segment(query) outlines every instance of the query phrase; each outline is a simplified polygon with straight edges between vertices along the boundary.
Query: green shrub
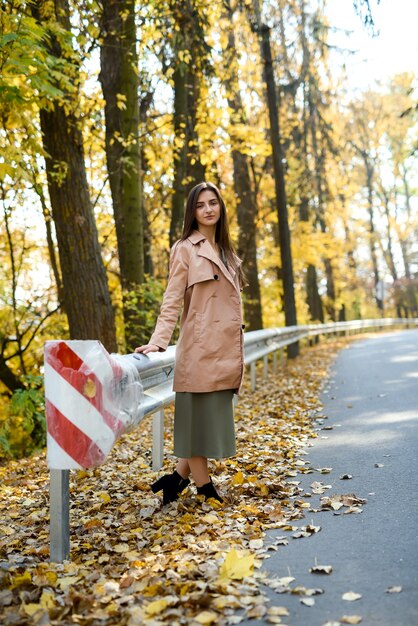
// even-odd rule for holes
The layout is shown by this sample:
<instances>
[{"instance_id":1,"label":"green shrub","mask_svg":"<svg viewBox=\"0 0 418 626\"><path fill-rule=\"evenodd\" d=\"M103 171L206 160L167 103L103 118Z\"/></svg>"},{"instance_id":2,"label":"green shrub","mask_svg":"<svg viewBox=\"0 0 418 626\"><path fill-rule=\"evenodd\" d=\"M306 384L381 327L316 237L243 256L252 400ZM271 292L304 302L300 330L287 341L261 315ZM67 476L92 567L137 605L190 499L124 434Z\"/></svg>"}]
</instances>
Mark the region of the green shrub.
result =
<instances>
[{"instance_id":1,"label":"green shrub","mask_svg":"<svg viewBox=\"0 0 418 626\"><path fill-rule=\"evenodd\" d=\"M38 375L28 375L23 378L27 388L15 391L10 400L7 414L0 424L0 458L19 458L28 456L46 445L46 425L43 377Z\"/></svg>"},{"instance_id":2,"label":"green shrub","mask_svg":"<svg viewBox=\"0 0 418 626\"><path fill-rule=\"evenodd\" d=\"M147 343L154 329L157 318L159 314L165 288L165 282L160 279L147 275L145 282L134 290L124 293L124 307L136 312L134 313L129 324L129 328L125 328L129 337L134 337L135 347ZM178 335L177 328L172 340L174 343Z\"/></svg>"}]
</instances>

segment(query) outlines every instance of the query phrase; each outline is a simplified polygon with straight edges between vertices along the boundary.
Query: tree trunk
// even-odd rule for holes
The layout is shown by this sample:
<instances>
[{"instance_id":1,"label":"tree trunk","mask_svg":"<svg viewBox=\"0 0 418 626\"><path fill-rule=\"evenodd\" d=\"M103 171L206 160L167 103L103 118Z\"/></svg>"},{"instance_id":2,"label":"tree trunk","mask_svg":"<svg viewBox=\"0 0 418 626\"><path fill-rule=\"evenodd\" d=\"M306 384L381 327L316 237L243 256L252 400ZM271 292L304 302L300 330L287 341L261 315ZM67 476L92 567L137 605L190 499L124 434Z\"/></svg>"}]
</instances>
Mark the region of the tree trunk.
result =
<instances>
[{"instance_id":1,"label":"tree trunk","mask_svg":"<svg viewBox=\"0 0 418 626\"><path fill-rule=\"evenodd\" d=\"M309 129L310 128L312 146L315 168L315 176L317 200L316 205L317 219L323 233L327 233L327 228L324 209L325 205L323 177L324 162L323 152L319 150L317 136L317 127L316 120L317 112L313 96L313 79L309 75L308 86ZM330 258L323 259L327 284L327 298L326 309L332 321L336 321L335 299L336 297L334 276L332 264Z\"/></svg>"},{"instance_id":2,"label":"tree trunk","mask_svg":"<svg viewBox=\"0 0 418 626\"><path fill-rule=\"evenodd\" d=\"M406 278L410 279L411 275L409 255L409 241L405 238L400 238L400 243ZM401 169L402 175L402 180L404 189L406 210L408 218L408 222L411 223L411 210L410 193L406 170L403 166Z\"/></svg>"},{"instance_id":3,"label":"tree trunk","mask_svg":"<svg viewBox=\"0 0 418 626\"><path fill-rule=\"evenodd\" d=\"M187 106L186 129L187 145L186 168L186 197L194 185L204 181L206 172L200 158L199 143L197 131L197 126L198 120L197 109L200 98L200 82L202 78L196 74L197 69L194 59L193 64L189 65L187 76ZM193 60L195 55L192 55Z\"/></svg>"},{"instance_id":4,"label":"tree trunk","mask_svg":"<svg viewBox=\"0 0 418 626\"><path fill-rule=\"evenodd\" d=\"M173 75L174 89L174 149L173 166L174 170L172 212L170 227L170 246L182 235L185 204L188 193L192 187L205 179L205 169L201 162L199 154L198 138L196 129L198 104L200 96L200 83L201 77L197 71L204 61L198 56L204 54L200 47L199 36L203 37L197 9L187 0L182 0L170 3L175 22L174 51L174 71Z\"/></svg>"},{"instance_id":5,"label":"tree trunk","mask_svg":"<svg viewBox=\"0 0 418 626\"><path fill-rule=\"evenodd\" d=\"M343 209L343 219L345 238L347 253L347 259L349 268L355 272L357 272L357 263L354 255L355 245L352 234L351 234L347 220L344 216L345 214L345 209ZM343 207L345 207L345 198L343 194L340 194L339 198Z\"/></svg>"},{"instance_id":6,"label":"tree trunk","mask_svg":"<svg viewBox=\"0 0 418 626\"><path fill-rule=\"evenodd\" d=\"M37 176L38 172L34 172L34 189L38 196L42 207L42 211L45 223L47 243L49 259L51 267L54 276L57 292L58 300L62 312L65 312L64 292L58 258L57 259L56 247L54 241L52 228L53 220L50 209L47 205L42 185L38 183Z\"/></svg>"},{"instance_id":7,"label":"tree trunk","mask_svg":"<svg viewBox=\"0 0 418 626\"><path fill-rule=\"evenodd\" d=\"M142 201L143 235L143 251L144 257L143 262L144 276L154 276L154 266L152 256L152 233L147 210L146 199L144 192L144 176L141 174L140 181L140 194ZM152 102L153 94L149 89L143 95L141 99L139 108L140 122L142 128L146 129L147 116ZM140 160L143 171L147 171L149 165L144 147L144 143L142 143L140 147Z\"/></svg>"},{"instance_id":8,"label":"tree trunk","mask_svg":"<svg viewBox=\"0 0 418 626\"><path fill-rule=\"evenodd\" d=\"M253 198L246 156L238 150L232 150L234 177L234 188L237 199L237 216L239 228L238 247L238 256L242 259L248 284L244 297L244 313L247 330L263 329L260 286L258 276L256 230L257 210Z\"/></svg>"},{"instance_id":9,"label":"tree trunk","mask_svg":"<svg viewBox=\"0 0 418 626\"><path fill-rule=\"evenodd\" d=\"M251 331L263 328L260 288L258 276L256 232L257 208L251 188L248 160L246 155L240 151L236 141L233 136L234 124L245 124L243 106L239 89L238 64L235 37L233 29L233 13L229 1L225 4L230 25L227 48L225 52L226 61L225 76L224 80L227 94L228 105L232 112L230 120L231 128L232 154L234 177L234 189L237 200L237 217L239 229L238 248L238 255L243 261L248 284L243 300L246 328Z\"/></svg>"},{"instance_id":10,"label":"tree trunk","mask_svg":"<svg viewBox=\"0 0 418 626\"><path fill-rule=\"evenodd\" d=\"M19 389L25 390L25 386L13 372L9 367L4 357L0 353L0 380L8 390L12 393Z\"/></svg>"},{"instance_id":11,"label":"tree trunk","mask_svg":"<svg viewBox=\"0 0 418 626\"><path fill-rule=\"evenodd\" d=\"M309 264L307 269L306 280L306 287L307 299L311 320L314 322L324 322L324 315L322 301L318 289L318 284L316 268L311 264Z\"/></svg>"},{"instance_id":12,"label":"tree trunk","mask_svg":"<svg viewBox=\"0 0 418 626\"><path fill-rule=\"evenodd\" d=\"M144 277L143 223L141 190L142 186L141 153L139 143L138 57L136 43L135 0L109 0L102 4L103 8L101 19L102 34L100 79L105 100L106 142L107 165L115 220L123 297L123 306L126 348L129 352L136 346L139 328L141 324L140 307L137 297L138 287L143 283Z\"/></svg>"},{"instance_id":13,"label":"tree trunk","mask_svg":"<svg viewBox=\"0 0 418 626\"><path fill-rule=\"evenodd\" d=\"M363 156L366 172L367 199L367 205L369 216L369 244L373 271L374 285L374 292L376 304L383 316L384 309L384 299L379 297L379 291L380 281L376 248L376 240L374 224L373 190L373 185L374 167L369 161L366 154L363 152Z\"/></svg>"},{"instance_id":14,"label":"tree trunk","mask_svg":"<svg viewBox=\"0 0 418 626\"><path fill-rule=\"evenodd\" d=\"M310 317L312 321L324 322L324 315L322 299L319 293L318 286L317 270L313 264L309 263L306 272L306 301L308 305ZM299 219L304 222L309 222L309 199L304 196L301 199L299 209ZM306 150L305 152L305 161L307 157Z\"/></svg>"},{"instance_id":15,"label":"tree trunk","mask_svg":"<svg viewBox=\"0 0 418 626\"><path fill-rule=\"evenodd\" d=\"M310 201L313 194L312 185L310 184L311 176L309 163L308 142L308 133L311 128L311 110L309 106L309 93L310 89L309 82L306 78L309 74L311 57L305 31L306 27L306 19L305 4L303 0L300 4L302 53L302 63L298 82L294 81L296 87L292 91L294 111L299 110L296 98L296 88L303 80L302 128L294 133L294 140L302 154L302 158L304 170L300 188L300 194L299 217L302 222L310 222ZM310 262L306 270L306 301L308 305L311 320L324 323L324 309L322 299L319 292L318 285L317 268ZM280 10L280 29L282 45L284 52L285 65L289 64L287 54L283 10ZM293 80L289 71L288 81Z\"/></svg>"},{"instance_id":16,"label":"tree trunk","mask_svg":"<svg viewBox=\"0 0 418 626\"><path fill-rule=\"evenodd\" d=\"M383 202L384 209L387 225L386 224L388 243L387 248L384 253L388 268L392 277L393 281L396 281L398 277L397 271L394 259L393 249L392 232L390 216L389 205L389 198L385 190L382 187L381 198Z\"/></svg>"},{"instance_id":17,"label":"tree trunk","mask_svg":"<svg viewBox=\"0 0 418 626\"><path fill-rule=\"evenodd\" d=\"M186 124L187 120L187 70L184 63L180 63L177 59L177 65L173 74L174 88L174 144L173 165L174 171L172 205L172 213L171 217L169 238L171 247L174 243L182 235L182 230L186 197L187 146Z\"/></svg>"},{"instance_id":18,"label":"tree trunk","mask_svg":"<svg viewBox=\"0 0 418 626\"><path fill-rule=\"evenodd\" d=\"M270 125L270 135L272 148L276 198L276 203L278 218L284 300L285 326L297 325L297 320L294 287L292 256L286 197L282 147L280 138L279 113L271 50L269 27L261 23L260 13L257 0L255 0L254 5L257 18L257 29L260 36L261 54L263 61ZM288 354L291 359L299 354L299 343L289 345Z\"/></svg>"},{"instance_id":19,"label":"tree trunk","mask_svg":"<svg viewBox=\"0 0 418 626\"><path fill-rule=\"evenodd\" d=\"M147 215L144 210L143 217L144 245L144 275L150 276L154 276L154 267L151 253L152 245L152 239L151 230Z\"/></svg>"},{"instance_id":20,"label":"tree trunk","mask_svg":"<svg viewBox=\"0 0 418 626\"><path fill-rule=\"evenodd\" d=\"M409 251L408 247L407 242L405 239L401 238L400 237L399 242L401 250L403 263L404 266L405 276L408 279L412 278L411 277L411 273L409 259Z\"/></svg>"},{"instance_id":21,"label":"tree trunk","mask_svg":"<svg viewBox=\"0 0 418 626\"><path fill-rule=\"evenodd\" d=\"M52 233L52 217L49 210L46 205L42 204L43 216L44 216L46 231L47 242L49 258L57 289L58 300L60 304L62 311L65 311L64 293L58 261Z\"/></svg>"},{"instance_id":22,"label":"tree trunk","mask_svg":"<svg viewBox=\"0 0 418 626\"><path fill-rule=\"evenodd\" d=\"M55 223L59 252L66 311L68 318L71 339L100 339L108 350L117 350L114 314L110 297L105 269L101 256L99 241L88 189L83 150L83 142L79 119L75 113L79 108L74 100L75 96L71 93L68 97L71 106L64 106L56 101L51 108L40 110L40 117L43 143L46 154L46 171L53 218ZM38 20L51 21L51 25L57 21L69 31L69 8L67 0L56 0L54 15L48 15L51 6L43 0L38 0L33 9ZM63 55L58 42L52 34L49 43L52 53L59 58Z\"/></svg>"},{"instance_id":23,"label":"tree trunk","mask_svg":"<svg viewBox=\"0 0 418 626\"><path fill-rule=\"evenodd\" d=\"M326 308L329 315L332 321L336 321L336 313L335 300L336 296L334 276L331 260L328 258L324 258L325 273L327 284L327 297Z\"/></svg>"},{"instance_id":24,"label":"tree trunk","mask_svg":"<svg viewBox=\"0 0 418 626\"><path fill-rule=\"evenodd\" d=\"M405 276L408 280L407 289L407 296L408 306L411 312L411 316L416 316L418 311L417 294L416 289L417 285L417 281L414 282L412 276L410 266L410 240L402 238L400 241L402 255L405 271ZM407 172L404 164L401 169L403 186L404 186L405 203L408 219L408 223L411 223L412 214L411 203L411 194L407 177Z\"/></svg>"}]
</instances>

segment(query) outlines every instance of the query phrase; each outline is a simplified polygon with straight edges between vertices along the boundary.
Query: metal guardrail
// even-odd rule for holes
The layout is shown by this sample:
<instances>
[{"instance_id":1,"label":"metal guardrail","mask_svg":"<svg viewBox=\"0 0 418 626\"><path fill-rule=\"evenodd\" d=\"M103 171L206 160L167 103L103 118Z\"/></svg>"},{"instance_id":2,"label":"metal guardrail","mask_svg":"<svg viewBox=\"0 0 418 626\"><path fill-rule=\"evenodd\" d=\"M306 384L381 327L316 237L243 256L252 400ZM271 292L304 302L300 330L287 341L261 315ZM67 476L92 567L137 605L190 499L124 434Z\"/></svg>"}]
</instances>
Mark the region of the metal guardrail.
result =
<instances>
[{"instance_id":1,"label":"metal guardrail","mask_svg":"<svg viewBox=\"0 0 418 626\"><path fill-rule=\"evenodd\" d=\"M251 374L251 387L253 391L256 387L256 361L264 359L264 378L268 373L268 355L273 354L273 370L277 369L277 355L280 354L280 363L284 358L284 349L291 344L304 339L310 339L321 335L340 334L349 334L367 330L379 330L391 327L418 327L418 318L409 319L395 318L359 320L342 322L284 327L251 331L244 334L244 358L245 364L250 366ZM165 353L151 353L147 356L140 354L131 354L124 357L131 360L137 368L142 379L146 399L144 409L144 414L153 414L153 438L152 467L156 471L162 467L164 442L163 441L164 407L171 404L174 400L174 393L172 389L172 380L174 375L175 359L175 346L170 346Z\"/></svg>"},{"instance_id":2,"label":"metal guardrail","mask_svg":"<svg viewBox=\"0 0 418 626\"><path fill-rule=\"evenodd\" d=\"M323 335L355 333L359 331L382 329L393 327L418 327L418 318L408 319L357 320L353 321L268 329L247 332L244 336L244 360L251 370L251 387L254 391L256 384L256 362L262 358L264 362L263 374L265 378L268 374L268 358L271 353L273 357L273 371L277 366L277 354L283 362L285 348L295 342ZM175 346L171 346L163 353L151 353L147 356L140 354L124 355L136 366L141 378L145 394L144 415L153 414L152 430L153 434L152 467L156 471L162 467L164 448L164 407L172 403L175 395L172 389L175 361ZM50 560L57 563L68 558L70 553L69 520L69 470L55 470L50 470Z\"/></svg>"}]
</instances>

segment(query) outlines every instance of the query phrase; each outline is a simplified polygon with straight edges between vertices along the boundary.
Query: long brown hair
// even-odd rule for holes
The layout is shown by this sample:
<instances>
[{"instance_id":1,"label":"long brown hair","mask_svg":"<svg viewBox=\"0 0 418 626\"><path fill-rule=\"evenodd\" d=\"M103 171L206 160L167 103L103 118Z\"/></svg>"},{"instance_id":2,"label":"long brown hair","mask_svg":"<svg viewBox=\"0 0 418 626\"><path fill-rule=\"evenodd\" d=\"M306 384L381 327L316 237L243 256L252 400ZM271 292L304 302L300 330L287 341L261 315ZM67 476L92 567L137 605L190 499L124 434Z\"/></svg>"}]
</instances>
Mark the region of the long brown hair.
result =
<instances>
[{"instance_id":1,"label":"long brown hair","mask_svg":"<svg viewBox=\"0 0 418 626\"><path fill-rule=\"evenodd\" d=\"M227 262L231 264L238 274L241 286L246 284L245 276L241 266L237 264L237 257L230 237L228 221L225 204L221 194L217 186L210 182L201 182L192 188L187 198L183 228L181 240L187 239L191 234L193 230L198 230L198 224L196 218L196 206L200 193L206 189L212 191L216 196L220 205L220 218L216 224L215 241L224 252Z\"/></svg>"}]
</instances>

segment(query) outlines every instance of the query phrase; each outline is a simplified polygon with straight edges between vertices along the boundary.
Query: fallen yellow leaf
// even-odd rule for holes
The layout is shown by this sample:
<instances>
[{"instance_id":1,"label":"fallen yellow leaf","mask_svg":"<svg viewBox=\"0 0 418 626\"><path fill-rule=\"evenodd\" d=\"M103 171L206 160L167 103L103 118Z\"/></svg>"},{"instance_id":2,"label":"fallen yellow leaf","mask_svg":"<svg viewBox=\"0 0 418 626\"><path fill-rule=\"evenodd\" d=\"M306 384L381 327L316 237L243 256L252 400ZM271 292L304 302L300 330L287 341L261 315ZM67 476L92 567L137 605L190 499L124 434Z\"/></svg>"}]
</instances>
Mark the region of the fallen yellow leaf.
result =
<instances>
[{"instance_id":1,"label":"fallen yellow leaf","mask_svg":"<svg viewBox=\"0 0 418 626\"><path fill-rule=\"evenodd\" d=\"M234 475L234 476L232 480L233 485L242 485L244 482L244 476L242 472L240 471Z\"/></svg>"},{"instance_id":2,"label":"fallen yellow leaf","mask_svg":"<svg viewBox=\"0 0 418 626\"><path fill-rule=\"evenodd\" d=\"M253 572L255 558L254 555L242 555L233 547L227 554L224 561L221 566L220 571L220 581L227 581L231 579L240 580L248 576L251 576Z\"/></svg>"},{"instance_id":3,"label":"fallen yellow leaf","mask_svg":"<svg viewBox=\"0 0 418 626\"><path fill-rule=\"evenodd\" d=\"M147 615L152 616L160 614L168 605L168 601L166 599L162 598L162 599L154 601L145 606L145 611Z\"/></svg>"},{"instance_id":4,"label":"fallen yellow leaf","mask_svg":"<svg viewBox=\"0 0 418 626\"><path fill-rule=\"evenodd\" d=\"M219 615L216 613L212 611L203 611L197 615L194 619L196 621L201 624L205 626L211 624L212 624L218 621Z\"/></svg>"},{"instance_id":5,"label":"fallen yellow leaf","mask_svg":"<svg viewBox=\"0 0 418 626\"><path fill-rule=\"evenodd\" d=\"M55 598L54 594L45 590L43 590L41 598L39 604L40 604L42 608L49 609L55 607Z\"/></svg>"},{"instance_id":6,"label":"fallen yellow leaf","mask_svg":"<svg viewBox=\"0 0 418 626\"><path fill-rule=\"evenodd\" d=\"M161 594L162 589L161 582L157 582L157 583L147 586L144 590L144 596L149 597L154 597Z\"/></svg>"},{"instance_id":7,"label":"fallen yellow leaf","mask_svg":"<svg viewBox=\"0 0 418 626\"><path fill-rule=\"evenodd\" d=\"M113 545L113 550L114 552L122 554L123 553L127 553L129 550L129 545L125 543L121 543L114 546Z\"/></svg>"},{"instance_id":8,"label":"fallen yellow leaf","mask_svg":"<svg viewBox=\"0 0 418 626\"><path fill-rule=\"evenodd\" d=\"M30 603L26 604L22 605L23 610L28 616L33 617L38 611L42 611L46 609L44 609L37 603Z\"/></svg>"},{"instance_id":9,"label":"fallen yellow leaf","mask_svg":"<svg viewBox=\"0 0 418 626\"><path fill-rule=\"evenodd\" d=\"M242 510L246 513L252 515L258 515L259 513L259 508L254 505L246 505L242 507Z\"/></svg>"},{"instance_id":10,"label":"fallen yellow leaf","mask_svg":"<svg viewBox=\"0 0 418 626\"><path fill-rule=\"evenodd\" d=\"M110 495L106 492L101 492L96 495L103 501L103 502L108 503L112 500L111 499Z\"/></svg>"},{"instance_id":11,"label":"fallen yellow leaf","mask_svg":"<svg viewBox=\"0 0 418 626\"><path fill-rule=\"evenodd\" d=\"M54 595L50 592L44 590L40 599L39 603L33 603L23 604L23 609L26 614L30 616L34 615L39 611L47 611L50 609L55 607Z\"/></svg>"},{"instance_id":12,"label":"fallen yellow leaf","mask_svg":"<svg viewBox=\"0 0 418 626\"><path fill-rule=\"evenodd\" d=\"M287 616L289 615L289 611L286 607L280 606L272 606L267 610L267 614L269 615L282 616Z\"/></svg>"},{"instance_id":13,"label":"fallen yellow leaf","mask_svg":"<svg viewBox=\"0 0 418 626\"><path fill-rule=\"evenodd\" d=\"M58 578L57 574L56 573L51 571L47 571L45 574L46 577L50 586L55 586L57 582Z\"/></svg>"},{"instance_id":14,"label":"fallen yellow leaf","mask_svg":"<svg viewBox=\"0 0 418 626\"><path fill-rule=\"evenodd\" d=\"M118 613L120 609L120 606L115 602L111 602L111 603L107 605L105 609L106 613L110 615L114 615Z\"/></svg>"},{"instance_id":15,"label":"fallen yellow leaf","mask_svg":"<svg viewBox=\"0 0 418 626\"><path fill-rule=\"evenodd\" d=\"M60 589L64 591L65 590L70 586L74 584L80 580L80 576L67 576L59 579L57 585Z\"/></svg>"},{"instance_id":16,"label":"fallen yellow leaf","mask_svg":"<svg viewBox=\"0 0 418 626\"><path fill-rule=\"evenodd\" d=\"M10 587L10 589L14 589L18 587L30 584L32 581L32 577L30 573L30 572L25 571L23 574L19 574L13 577L11 581L12 583Z\"/></svg>"}]
</instances>

